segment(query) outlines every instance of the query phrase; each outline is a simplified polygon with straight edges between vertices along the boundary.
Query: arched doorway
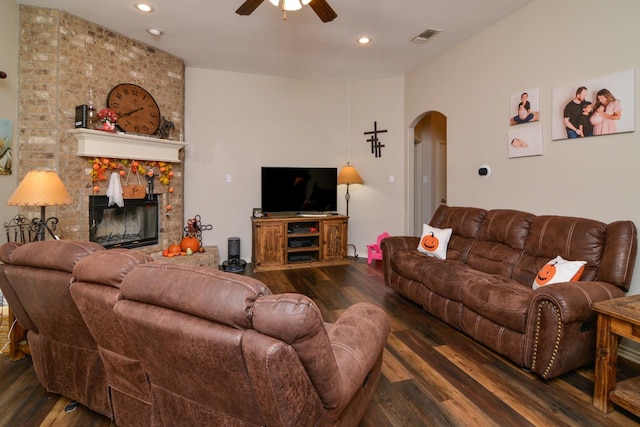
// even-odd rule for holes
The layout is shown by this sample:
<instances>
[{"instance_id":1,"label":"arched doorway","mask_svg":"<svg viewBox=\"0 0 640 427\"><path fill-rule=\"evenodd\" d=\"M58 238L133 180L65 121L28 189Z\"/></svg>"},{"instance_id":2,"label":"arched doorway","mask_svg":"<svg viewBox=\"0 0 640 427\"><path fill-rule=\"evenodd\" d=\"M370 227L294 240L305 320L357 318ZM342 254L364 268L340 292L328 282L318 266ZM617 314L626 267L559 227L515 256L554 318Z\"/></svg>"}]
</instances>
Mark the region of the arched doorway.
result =
<instances>
[{"instance_id":1,"label":"arched doorway","mask_svg":"<svg viewBox=\"0 0 640 427\"><path fill-rule=\"evenodd\" d=\"M409 179L413 188L411 200L413 216L413 235L417 236L421 234L423 224L428 222L440 204L445 204L447 199L446 190L446 116L439 112L428 112L416 118L413 124L413 143L410 162L413 172Z\"/></svg>"}]
</instances>

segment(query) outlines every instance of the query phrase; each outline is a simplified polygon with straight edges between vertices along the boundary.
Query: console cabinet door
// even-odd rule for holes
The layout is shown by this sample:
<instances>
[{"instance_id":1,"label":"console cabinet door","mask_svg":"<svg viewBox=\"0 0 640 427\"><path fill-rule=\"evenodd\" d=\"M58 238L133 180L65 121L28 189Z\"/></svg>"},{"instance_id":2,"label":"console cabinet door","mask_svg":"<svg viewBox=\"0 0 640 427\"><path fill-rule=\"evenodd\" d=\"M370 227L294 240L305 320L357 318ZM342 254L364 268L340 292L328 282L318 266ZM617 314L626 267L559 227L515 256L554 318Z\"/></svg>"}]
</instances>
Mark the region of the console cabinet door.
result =
<instances>
[{"instance_id":1,"label":"console cabinet door","mask_svg":"<svg viewBox=\"0 0 640 427\"><path fill-rule=\"evenodd\" d=\"M261 222L254 225L253 231L254 233L253 240L254 262L257 267L282 266L285 262L286 227L284 222Z\"/></svg>"},{"instance_id":2,"label":"console cabinet door","mask_svg":"<svg viewBox=\"0 0 640 427\"><path fill-rule=\"evenodd\" d=\"M322 246L322 262L335 261L341 261L345 259L347 251L348 229L348 222L344 219L340 219L336 220L326 220L322 221L321 232Z\"/></svg>"}]
</instances>

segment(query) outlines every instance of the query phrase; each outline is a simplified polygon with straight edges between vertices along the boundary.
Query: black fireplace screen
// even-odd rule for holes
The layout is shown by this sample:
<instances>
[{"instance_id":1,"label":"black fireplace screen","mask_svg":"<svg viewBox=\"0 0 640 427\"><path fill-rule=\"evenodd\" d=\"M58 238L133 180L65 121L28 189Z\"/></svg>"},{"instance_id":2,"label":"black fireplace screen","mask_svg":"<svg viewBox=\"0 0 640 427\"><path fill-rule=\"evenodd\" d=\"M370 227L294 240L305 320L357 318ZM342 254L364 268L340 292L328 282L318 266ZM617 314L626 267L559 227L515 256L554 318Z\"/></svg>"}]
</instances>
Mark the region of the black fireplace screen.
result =
<instances>
[{"instance_id":1,"label":"black fireplace screen","mask_svg":"<svg viewBox=\"0 0 640 427\"><path fill-rule=\"evenodd\" d=\"M90 196L89 206L90 240L98 243L107 248L121 247L130 248L158 244L158 225L159 219L157 194L153 194L151 198L147 197L143 199L124 199L124 207L119 207L114 204L108 207L108 196Z\"/></svg>"}]
</instances>

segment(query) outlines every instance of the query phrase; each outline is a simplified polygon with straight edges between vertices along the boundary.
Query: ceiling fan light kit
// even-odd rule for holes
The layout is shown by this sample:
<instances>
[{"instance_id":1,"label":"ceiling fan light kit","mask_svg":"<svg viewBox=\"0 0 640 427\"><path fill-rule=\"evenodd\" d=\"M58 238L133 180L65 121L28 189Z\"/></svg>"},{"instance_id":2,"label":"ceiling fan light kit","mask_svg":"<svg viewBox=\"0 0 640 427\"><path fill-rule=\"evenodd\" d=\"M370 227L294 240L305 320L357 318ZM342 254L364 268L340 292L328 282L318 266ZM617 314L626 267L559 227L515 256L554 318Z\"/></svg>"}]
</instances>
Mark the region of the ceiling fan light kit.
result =
<instances>
[{"instance_id":1,"label":"ceiling fan light kit","mask_svg":"<svg viewBox=\"0 0 640 427\"><path fill-rule=\"evenodd\" d=\"M338 16L333 9L329 5L326 0L269 0L269 2L275 6L280 6L283 12L283 17L286 21L286 12L291 11L300 10L305 5L309 5L323 22L330 22ZM250 15L265 0L246 0L236 11L237 14L242 15Z\"/></svg>"},{"instance_id":2,"label":"ceiling fan light kit","mask_svg":"<svg viewBox=\"0 0 640 427\"><path fill-rule=\"evenodd\" d=\"M277 6L281 5L283 11L293 11L301 9L303 5L309 4L311 0L281 0L283 1L277 0L269 0L272 5Z\"/></svg>"}]
</instances>

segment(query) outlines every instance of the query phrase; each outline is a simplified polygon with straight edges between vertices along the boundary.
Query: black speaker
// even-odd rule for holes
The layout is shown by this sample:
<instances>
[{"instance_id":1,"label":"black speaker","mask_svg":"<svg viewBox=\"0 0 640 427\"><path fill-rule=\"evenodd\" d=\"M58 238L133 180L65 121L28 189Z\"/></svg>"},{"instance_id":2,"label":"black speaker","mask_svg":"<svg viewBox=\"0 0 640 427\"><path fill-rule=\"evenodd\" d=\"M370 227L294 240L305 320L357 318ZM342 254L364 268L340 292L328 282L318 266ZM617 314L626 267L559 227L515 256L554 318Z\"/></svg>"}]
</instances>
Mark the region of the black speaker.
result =
<instances>
[{"instance_id":1,"label":"black speaker","mask_svg":"<svg viewBox=\"0 0 640 427\"><path fill-rule=\"evenodd\" d=\"M238 237L230 237L228 240L228 252L229 260L239 259L240 257L240 238Z\"/></svg>"},{"instance_id":2,"label":"black speaker","mask_svg":"<svg viewBox=\"0 0 640 427\"><path fill-rule=\"evenodd\" d=\"M75 128L88 128L88 106L85 104L76 106L75 121Z\"/></svg>"},{"instance_id":3,"label":"black speaker","mask_svg":"<svg viewBox=\"0 0 640 427\"><path fill-rule=\"evenodd\" d=\"M229 237L228 240L228 260L226 260L222 263L222 267L224 271L237 273L243 271L246 266L246 261L241 259L240 258L240 237Z\"/></svg>"}]
</instances>

